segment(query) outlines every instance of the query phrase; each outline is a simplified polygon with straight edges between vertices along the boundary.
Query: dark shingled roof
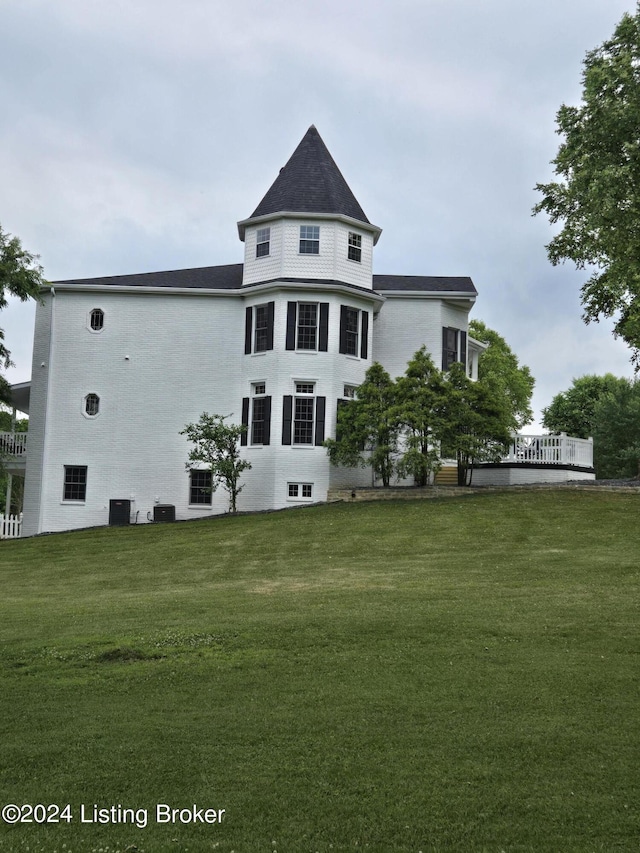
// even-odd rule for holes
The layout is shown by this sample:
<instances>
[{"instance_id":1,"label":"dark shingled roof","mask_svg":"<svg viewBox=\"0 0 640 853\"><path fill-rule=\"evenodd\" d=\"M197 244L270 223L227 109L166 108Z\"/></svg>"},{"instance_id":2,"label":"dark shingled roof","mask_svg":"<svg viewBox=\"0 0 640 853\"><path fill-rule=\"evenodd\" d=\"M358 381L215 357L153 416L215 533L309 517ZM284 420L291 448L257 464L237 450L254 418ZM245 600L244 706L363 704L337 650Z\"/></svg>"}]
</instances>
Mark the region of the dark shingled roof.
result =
<instances>
[{"instance_id":1,"label":"dark shingled roof","mask_svg":"<svg viewBox=\"0 0 640 853\"><path fill-rule=\"evenodd\" d=\"M81 279L75 279L53 282L54 285L71 285L105 287L173 288L223 290L238 290L242 288L243 264L232 264L209 267ZM388 275L373 275L373 290L385 292L454 292L476 294L476 290L471 279L466 277L399 276ZM321 285L345 285L344 282L332 280L312 280L300 278L278 278L253 284L266 284L278 282L293 283L297 282ZM346 285L355 290L368 292L368 288Z\"/></svg>"},{"instance_id":2,"label":"dark shingled roof","mask_svg":"<svg viewBox=\"0 0 640 853\"><path fill-rule=\"evenodd\" d=\"M119 286L149 288L154 287L208 289L238 289L242 286L243 264L231 264L218 266L170 271L162 271L138 274L123 275L83 279L76 279L54 282L54 284L70 284L103 286Z\"/></svg>"},{"instance_id":3,"label":"dark shingled roof","mask_svg":"<svg viewBox=\"0 0 640 853\"><path fill-rule=\"evenodd\" d=\"M367 218L316 129L312 124L287 163L281 170L275 181L253 213L250 219L281 212L344 215L365 223L370 224Z\"/></svg>"},{"instance_id":4,"label":"dark shingled roof","mask_svg":"<svg viewBox=\"0 0 640 853\"><path fill-rule=\"evenodd\" d=\"M395 275L373 275L373 290L378 291L439 292L458 292L476 294L478 293L470 277L405 276Z\"/></svg>"}]
</instances>

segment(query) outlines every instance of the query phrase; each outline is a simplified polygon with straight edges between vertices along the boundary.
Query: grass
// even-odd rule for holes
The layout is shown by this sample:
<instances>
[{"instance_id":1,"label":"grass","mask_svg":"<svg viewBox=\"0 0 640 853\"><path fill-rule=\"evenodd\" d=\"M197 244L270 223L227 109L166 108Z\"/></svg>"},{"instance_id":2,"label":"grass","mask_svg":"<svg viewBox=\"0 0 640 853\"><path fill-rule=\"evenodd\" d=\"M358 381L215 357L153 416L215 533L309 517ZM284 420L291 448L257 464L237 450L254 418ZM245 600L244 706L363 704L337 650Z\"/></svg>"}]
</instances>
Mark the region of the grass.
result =
<instances>
[{"instance_id":1,"label":"grass","mask_svg":"<svg viewBox=\"0 0 640 853\"><path fill-rule=\"evenodd\" d=\"M638 689L640 546L637 496L605 493L539 491L480 495L448 500L339 505L191 523L84 531L0 544L0 803L71 804L72 821L53 824L0 824L0 850L50 853L202 851L249 853L436 851L547 852L636 851L640 834L640 697ZM221 824L156 824L155 804L226 809ZM148 823L80 823L80 804L91 817L93 806L148 810Z\"/></svg>"}]
</instances>

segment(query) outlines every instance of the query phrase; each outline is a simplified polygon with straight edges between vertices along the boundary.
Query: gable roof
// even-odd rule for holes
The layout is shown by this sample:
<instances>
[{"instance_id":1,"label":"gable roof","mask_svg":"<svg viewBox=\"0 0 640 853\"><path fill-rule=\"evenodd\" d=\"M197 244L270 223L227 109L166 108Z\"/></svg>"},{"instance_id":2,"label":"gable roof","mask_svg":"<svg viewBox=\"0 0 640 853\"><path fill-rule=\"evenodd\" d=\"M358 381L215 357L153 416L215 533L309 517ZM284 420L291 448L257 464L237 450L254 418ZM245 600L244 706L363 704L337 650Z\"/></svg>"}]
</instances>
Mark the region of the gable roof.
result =
<instances>
[{"instance_id":1,"label":"gable roof","mask_svg":"<svg viewBox=\"0 0 640 853\"><path fill-rule=\"evenodd\" d=\"M367 224L370 223L313 124L308 130L296 149L250 218L252 219L281 212L343 215Z\"/></svg>"}]
</instances>

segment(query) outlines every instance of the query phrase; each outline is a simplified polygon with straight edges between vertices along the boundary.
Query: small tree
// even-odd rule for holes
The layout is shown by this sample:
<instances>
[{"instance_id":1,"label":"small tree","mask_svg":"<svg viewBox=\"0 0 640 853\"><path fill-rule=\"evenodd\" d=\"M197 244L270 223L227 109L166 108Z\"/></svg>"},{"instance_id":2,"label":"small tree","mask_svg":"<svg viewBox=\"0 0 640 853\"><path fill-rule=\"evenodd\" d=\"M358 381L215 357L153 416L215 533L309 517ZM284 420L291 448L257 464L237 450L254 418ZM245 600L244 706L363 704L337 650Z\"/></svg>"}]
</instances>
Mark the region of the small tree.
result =
<instances>
[{"instance_id":1,"label":"small tree","mask_svg":"<svg viewBox=\"0 0 640 853\"><path fill-rule=\"evenodd\" d=\"M499 461L511 442L510 424L505 418L505 410L489 388L485 387L481 381L473 382L467 376L463 365L457 361L451 367L446 377L441 416L441 436L446 452L456 456L458 469L458 485L471 485L474 462L487 461Z\"/></svg>"},{"instance_id":2,"label":"small tree","mask_svg":"<svg viewBox=\"0 0 640 853\"><path fill-rule=\"evenodd\" d=\"M26 301L30 298L39 299L40 287L45 283L42 274L42 270L37 263L37 256L31 254L23 249L19 240L3 231L0 225L0 310L7 306L7 293L16 297L22 301ZM4 332L0 328L0 369L6 369L12 366L9 350L4 346ZM9 402L11 397L10 386L4 376L0 375L0 401Z\"/></svg>"},{"instance_id":3,"label":"small tree","mask_svg":"<svg viewBox=\"0 0 640 853\"><path fill-rule=\"evenodd\" d=\"M400 427L395 409L396 401L396 385L379 363L375 363L366 371L364 383L356 389L356 398L339 408L337 420L337 438L324 441L332 464L350 467L366 467L370 465L374 474L382 479L383 486L389 486L394 469L394 458L397 452Z\"/></svg>"},{"instance_id":4,"label":"small tree","mask_svg":"<svg viewBox=\"0 0 640 853\"><path fill-rule=\"evenodd\" d=\"M542 410L542 425L552 433L564 433L579 438L593 437L596 424L595 416L597 404L601 399L628 384L627 380L616 377L609 373L602 376L596 375L587 375L574 379L571 387L566 391L556 395L549 406Z\"/></svg>"},{"instance_id":5,"label":"small tree","mask_svg":"<svg viewBox=\"0 0 640 853\"><path fill-rule=\"evenodd\" d=\"M416 486L426 486L432 474L440 468L440 459L437 444L440 423L438 412L442 410L443 381L441 372L436 368L431 356L423 345L408 363L405 375L397 379L397 420L404 428L404 451L397 465L397 470L400 477L413 476Z\"/></svg>"},{"instance_id":6,"label":"small tree","mask_svg":"<svg viewBox=\"0 0 640 853\"><path fill-rule=\"evenodd\" d=\"M212 492L220 485L229 493L229 510L235 514L237 510L237 497L244 487L239 484L242 472L252 467L249 462L240 458L239 442L242 435L246 430L245 426L224 423L228 416L212 415L204 412L197 423L187 424L180 434L185 436L195 445L189 454L189 460L186 466L188 470L198 467L198 463L204 463L211 470Z\"/></svg>"}]
</instances>

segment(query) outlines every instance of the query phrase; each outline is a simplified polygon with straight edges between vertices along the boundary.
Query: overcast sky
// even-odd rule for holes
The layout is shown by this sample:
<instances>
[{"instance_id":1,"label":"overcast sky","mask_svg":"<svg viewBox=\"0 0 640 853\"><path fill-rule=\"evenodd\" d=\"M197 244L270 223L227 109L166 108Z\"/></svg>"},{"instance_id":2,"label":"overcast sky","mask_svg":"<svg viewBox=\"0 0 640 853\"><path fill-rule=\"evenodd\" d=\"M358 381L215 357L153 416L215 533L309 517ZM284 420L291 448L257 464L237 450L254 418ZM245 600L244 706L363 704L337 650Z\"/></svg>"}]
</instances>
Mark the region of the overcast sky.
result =
<instances>
[{"instance_id":1,"label":"overcast sky","mask_svg":"<svg viewBox=\"0 0 640 853\"><path fill-rule=\"evenodd\" d=\"M632 376L627 347L612 338L610 321L584 326L578 292L586 276L569 266L552 268L544 250L554 232L544 216L532 217L536 183L549 180L559 141L554 118L560 103L579 104L584 54L610 36L623 13L636 11L630 0L318 0L6 0L1 0L0 17L0 224L40 258L48 280L143 272L241 262L244 257L235 222L250 215L310 125L314 123L371 222L384 229L373 259L376 274L470 275L480 293L472 315L502 334L536 379L535 414L585 372ZM16 366L8 374L12 383L30 379L34 307L13 302L0 317Z\"/></svg>"}]
</instances>

